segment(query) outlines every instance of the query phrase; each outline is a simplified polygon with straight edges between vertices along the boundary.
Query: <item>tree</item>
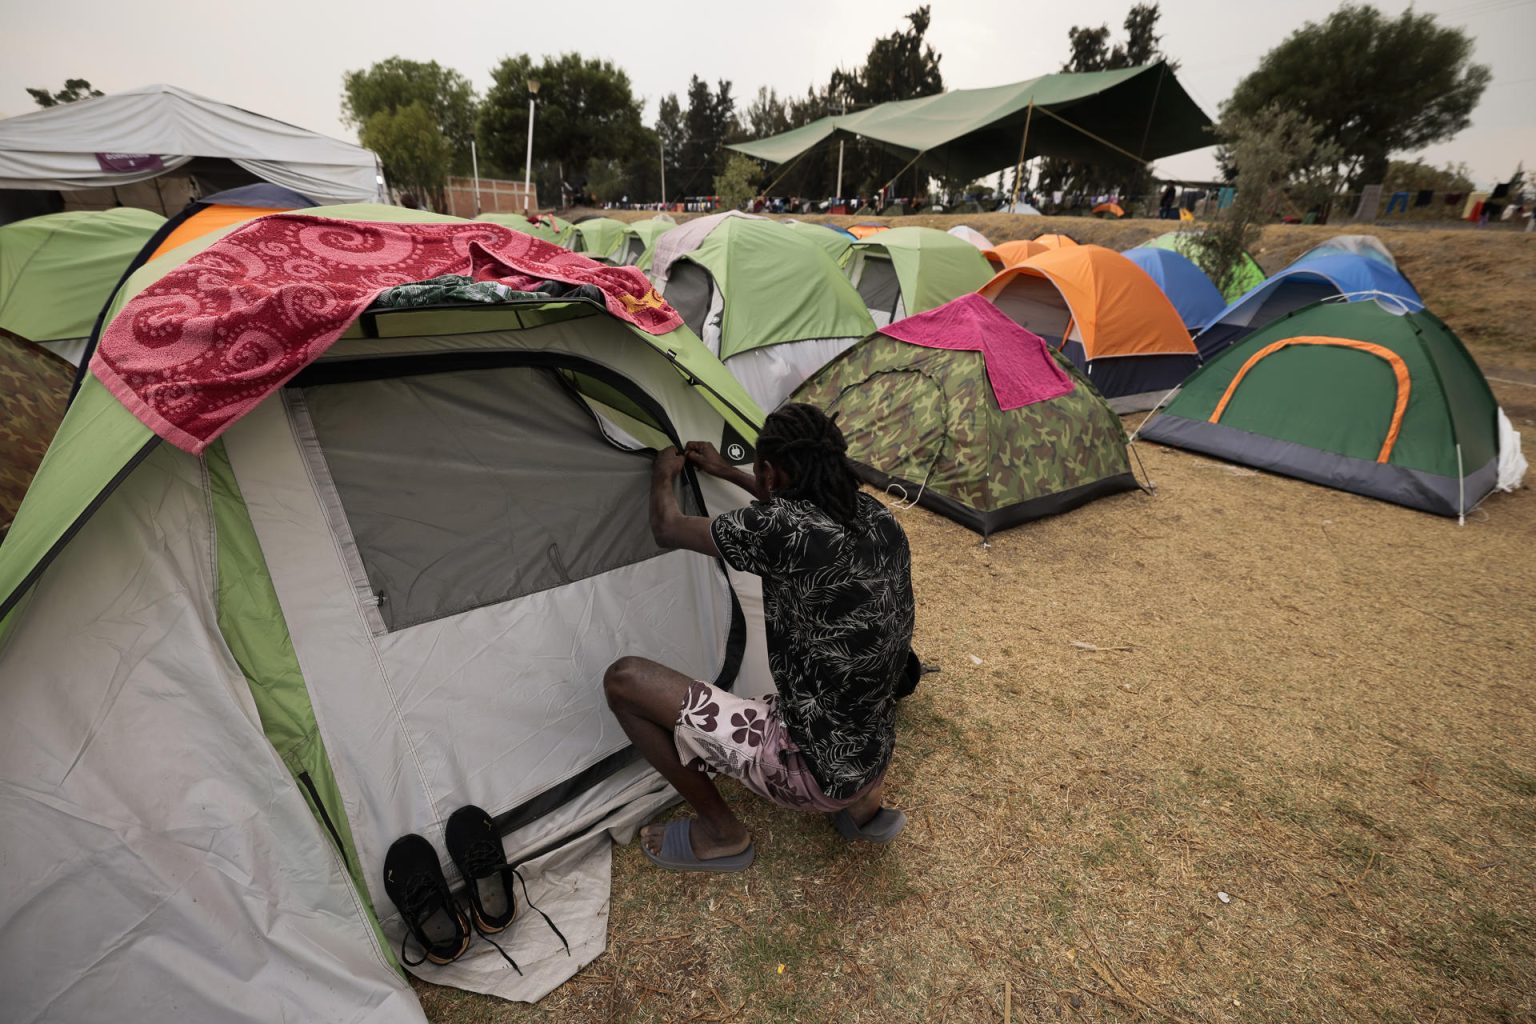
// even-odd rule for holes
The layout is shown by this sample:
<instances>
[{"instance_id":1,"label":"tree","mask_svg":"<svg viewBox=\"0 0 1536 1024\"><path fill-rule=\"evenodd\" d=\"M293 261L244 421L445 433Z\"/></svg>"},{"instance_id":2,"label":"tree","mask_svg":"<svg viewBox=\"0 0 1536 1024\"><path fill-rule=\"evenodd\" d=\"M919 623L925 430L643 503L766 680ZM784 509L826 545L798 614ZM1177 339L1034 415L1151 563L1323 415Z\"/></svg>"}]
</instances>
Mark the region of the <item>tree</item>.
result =
<instances>
[{"instance_id":1,"label":"tree","mask_svg":"<svg viewBox=\"0 0 1536 1024\"><path fill-rule=\"evenodd\" d=\"M1337 189L1340 180L1333 169L1340 155L1337 144L1323 137L1320 128L1294 110L1275 105L1250 116L1225 118L1215 127L1232 161L1236 191L1232 204L1220 213L1215 223L1190 236L1193 258L1224 293L1266 224L1284 207L1307 209L1322 206Z\"/></svg>"},{"instance_id":2,"label":"tree","mask_svg":"<svg viewBox=\"0 0 1536 1024\"><path fill-rule=\"evenodd\" d=\"M676 190L686 194L694 190L709 188L715 177L722 172L728 154L722 147L740 135L735 113L734 100L731 95L731 82L721 79L713 92L704 80L692 76L687 95L688 105L682 116L683 136L680 158L680 181Z\"/></svg>"},{"instance_id":3,"label":"tree","mask_svg":"<svg viewBox=\"0 0 1536 1024\"><path fill-rule=\"evenodd\" d=\"M101 96L105 93L92 87L90 82L84 79L72 78L66 80L62 91L50 92L45 88L27 88L26 91L40 107L47 108L88 98Z\"/></svg>"},{"instance_id":4,"label":"tree","mask_svg":"<svg viewBox=\"0 0 1536 1024\"><path fill-rule=\"evenodd\" d=\"M659 100L657 122L654 129L659 147L664 152L667 180L672 184L672 194L681 194L682 177L681 166L682 147L686 139L686 132L683 122L681 107L675 94L670 94ZM662 196L664 202L668 197Z\"/></svg>"},{"instance_id":5,"label":"tree","mask_svg":"<svg viewBox=\"0 0 1536 1024\"><path fill-rule=\"evenodd\" d=\"M1073 26L1068 32L1071 56L1061 69L1067 72L1092 72L1136 67L1166 59L1173 70L1179 66L1161 50L1161 37L1155 32L1161 15L1159 3L1138 3L1130 8L1123 23L1126 37L1123 43L1110 45L1111 32L1107 26L1091 27ZM1040 188L1049 191L1059 190L1074 193L1093 193L1118 191L1127 196L1150 195L1152 180L1146 162L1120 156L1108 156L1091 162L1047 157L1040 166Z\"/></svg>"},{"instance_id":6,"label":"tree","mask_svg":"<svg viewBox=\"0 0 1536 1024\"><path fill-rule=\"evenodd\" d=\"M530 79L539 82L534 136L534 154L541 195L553 195L567 178L577 178L592 160L628 160L647 142L641 120L641 103L634 97L629 76L609 61L584 58L575 52L535 62L526 54L503 59L492 71L493 84L480 107L477 131L480 148L494 165L519 175L524 165L527 139Z\"/></svg>"},{"instance_id":7,"label":"tree","mask_svg":"<svg viewBox=\"0 0 1536 1024\"><path fill-rule=\"evenodd\" d=\"M742 115L742 129L748 138L762 138L788 131L792 127L790 105L779 98L776 91L767 87L760 87L756 97L747 107Z\"/></svg>"},{"instance_id":8,"label":"tree","mask_svg":"<svg viewBox=\"0 0 1536 1024\"><path fill-rule=\"evenodd\" d=\"M380 110L367 119L358 135L363 145L375 151L382 160L391 185L399 190L411 193L441 208L443 191L450 164L450 144L439 126L434 113L419 99L404 107Z\"/></svg>"},{"instance_id":9,"label":"tree","mask_svg":"<svg viewBox=\"0 0 1536 1024\"><path fill-rule=\"evenodd\" d=\"M738 153L731 155L720 175L713 179L714 194L718 196L722 209L740 209L757 195L757 186L761 176L761 169L756 160Z\"/></svg>"},{"instance_id":10,"label":"tree","mask_svg":"<svg viewBox=\"0 0 1536 1024\"><path fill-rule=\"evenodd\" d=\"M470 143L473 137L477 103L472 85L461 73L432 62L418 62L394 56L364 69L346 72L343 77L342 113L345 121L360 130L378 112L395 112L418 102L430 113L451 150L454 169L467 170L470 164Z\"/></svg>"},{"instance_id":11,"label":"tree","mask_svg":"<svg viewBox=\"0 0 1536 1024\"><path fill-rule=\"evenodd\" d=\"M1383 183L1385 192L1427 190L1453 192L1471 192L1475 186L1465 162L1454 166L1448 163L1442 168L1437 168L1418 160L1409 161L1391 160Z\"/></svg>"},{"instance_id":12,"label":"tree","mask_svg":"<svg viewBox=\"0 0 1536 1024\"><path fill-rule=\"evenodd\" d=\"M1261 58L1258 68L1241 81L1222 109L1223 119L1250 117L1277 103L1317 125L1321 137L1339 146L1341 166L1351 186L1384 181L1391 153L1418 149L1451 136L1465 127L1491 76L1487 67L1470 62L1473 41L1461 30L1438 25L1434 15L1418 13L1411 7L1393 20L1371 6L1345 4L1320 23L1309 22Z\"/></svg>"},{"instance_id":13,"label":"tree","mask_svg":"<svg viewBox=\"0 0 1536 1024\"><path fill-rule=\"evenodd\" d=\"M931 23L931 6L925 5L907 15L908 28L877 39L871 47L863 67L851 74L834 72L832 93L842 92L854 107L863 107L884 102L937 94L943 91L942 75L939 68L941 57L924 38Z\"/></svg>"}]
</instances>

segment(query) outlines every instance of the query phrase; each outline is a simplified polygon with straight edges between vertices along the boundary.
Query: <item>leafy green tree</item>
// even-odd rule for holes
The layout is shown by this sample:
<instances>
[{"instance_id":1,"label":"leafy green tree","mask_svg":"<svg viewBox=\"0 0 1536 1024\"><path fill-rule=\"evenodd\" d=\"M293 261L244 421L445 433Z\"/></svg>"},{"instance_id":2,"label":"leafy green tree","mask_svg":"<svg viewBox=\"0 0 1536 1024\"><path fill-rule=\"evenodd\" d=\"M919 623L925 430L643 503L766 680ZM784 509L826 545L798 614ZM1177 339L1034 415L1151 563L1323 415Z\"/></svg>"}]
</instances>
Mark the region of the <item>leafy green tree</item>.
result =
<instances>
[{"instance_id":1,"label":"leafy green tree","mask_svg":"<svg viewBox=\"0 0 1536 1024\"><path fill-rule=\"evenodd\" d=\"M73 78L65 81L63 90L52 92L45 88L27 88L26 91L40 107L47 108L88 98L102 96L103 92L92 87L88 80Z\"/></svg>"},{"instance_id":2,"label":"leafy green tree","mask_svg":"<svg viewBox=\"0 0 1536 1024\"><path fill-rule=\"evenodd\" d=\"M758 194L757 187L761 177L761 169L757 161L742 154L737 153L731 155L720 174L713 179L714 194L718 196L722 209L739 209L749 202Z\"/></svg>"},{"instance_id":3,"label":"leafy green tree","mask_svg":"<svg viewBox=\"0 0 1536 1024\"><path fill-rule=\"evenodd\" d=\"M443 67L436 62L418 62L394 56L364 69L346 72L343 77L342 112L344 121L360 129L379 112L398 111L417 102L429 111L451 151L451 165L456 172L467 173L471 163L470 144L473 137L477 100L471 83L458 71Z\"/></svg>"},{"instance_id":4,"label":"leafy green tree","mask_svg":"<svg viewBox=\"0 0 1536 1024\"><path fill-rule=\"evenodd\" d=\"M443 207L443 190L450 167L450 143L439 126L433 111L418 99L406 106L378 111L365 121L359 133L361 143L377 153L383 162L389 182L397 190L411 193L439 209Z\"/></svg>"},{"instance_id":5,"label":"leafy green tree","mask_svg":"<svg viewBox=\"0 0 1536 1024\"><path fill-rule=\"evenodd\" d=\"M1159 3L1137 3L1129 10L1123 23L1125 41L1112 46L1109 26L1089 27L1073 26L1068 32L1071 56L1061 70L1068 72L1093 72L1137 67L1161 60L1169 60L1170 67L1176 69L1178 64L1168 58L1161 48L1162 37L1156 32L1160 14ZM1084 161L1050 157L1041 162L1039 186L1042 190L1090 193L1118 191L1127 196L1149 196L1153 187L1147 163L1120 156L1108 155L1101 160Z\"/></svg>"},{"instance_id":6,"label":"leafy green tree","mask_svg":"<svg viewBox=\"0 0 1536 1024\"><path fill-rule=\"evenodd\" d=\"M907 15L908 27L879 38L873 43L863 66L851 74L834 71L832 92L843 94L851 106L857 108L885 102L937 94L943 91L943 80L939 65L942 58L925 39L931 23L931 6L925 5Z\"/></svg>"},{"instance_id":7,"label":"leafy green tree","mask_svg":"<svg viewBox=\"0 0 1536 1024\"><path fill-rule=\"evenodd\" d=\"M687 106L682 115L683 137L679 161L680 181L675 190L684 194L693 194L709 188L716 176L722 172L728 154L722 147L740 135L730 81L720 80L713 92L706 82L693 75L687 93Z\"/></svg>"},{"instance_id":8,"label":"leafy green tree","mask_svg":"<svg viewBox=\"0 0 1536 1024\"><path fill-rule=\"evenodd\" d=\"M535 62L526 54L505 58L492 71L493 84L481 104L477 130L480 148L495 165L520 178L525 159L528 122L529 80L539 82L534 133L534 153L540 196L557 195L562 183L576 184L592 160L629 160L646 144L639 100L635 98L628 74L608 61L584 58L575 52Z\"/></svg>"},{"instance_id":9,"label":"leafy green tree","mask_svg":"<svg viewBox=\"0 0 1536 1024\"><path fill-rule=\"evenodd\" d=\"M681 165L682 149L686 136L680 104L675 94L668 94L659 101L657 121L654 130L658 145L665 155L667 186L670 195L680 195L682 183Z\"/></svg>"},{"instance_id":10,"label":"leafy green tree","mask_svg":"<svg viewBox=\"0 0 1536 1024\"><path fill-rule=\"evenodd\" d=\"M1264 226L1283 210L1321 208L1335 192L1341 180L1333 169L1341 153L1336 143L1323 137L1321 130L1295 110L1274 105L1251 115L1224 118L1217 126L1217 135L1222 139L1234 167L1236 191L1232 204L1219 214L1215 222L1191 236L1194 259L1224 293L1242 263L1245 253L1256 243Z\"/></svg>"},{"instance_id":11,"label":"leafy green tree","mask_svg":"<svg viewBox=\"0 0 1536 1024\"><path fill-rule=\"evenodd\" d=\"M1394 19L1367 5L1344 4L1322 22L1309 22L1261 58L1258 68L1241 81L1223 108L1223 120L1253 116L1272 105L1281 104L1317 126L1321 137L1339 146L1340 166L1352 186L1384 181L1392 152L1411 151L1452 136L1470 123L1470 117L1491 77L1488 67L1471 62L1473 40L1462 30L1439 25L1434 15L1408 9Z\"/></svg>"},{"instance_id":12,"label":"leafy green tree","mask_svg":"<svg viewBox=\"0 0 1536 1024\"><path fill-rule=\"evenodd\" d=\"M788 131L792 126L790 105L778 97L777 91L767 87L760 87L756 97L742 113L742 129L747 138L762 138Z\"/></svg>"}]
</instances>

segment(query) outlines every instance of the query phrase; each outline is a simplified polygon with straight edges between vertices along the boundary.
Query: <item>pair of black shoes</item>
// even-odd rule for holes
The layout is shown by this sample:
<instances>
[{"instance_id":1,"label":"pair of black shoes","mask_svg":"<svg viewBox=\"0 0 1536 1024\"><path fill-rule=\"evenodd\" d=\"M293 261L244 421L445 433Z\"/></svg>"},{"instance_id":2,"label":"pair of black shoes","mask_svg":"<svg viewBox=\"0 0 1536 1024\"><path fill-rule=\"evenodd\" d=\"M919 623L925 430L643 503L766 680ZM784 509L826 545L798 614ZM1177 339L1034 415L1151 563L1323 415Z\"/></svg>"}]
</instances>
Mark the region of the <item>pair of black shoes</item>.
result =
<instances>
[{"instance_id":1,"label":"pair of black shoes","mask_svg":"<svg viewBox=\"0 0 1536 1024\"><path fill-rule=\"evenodd\" d=\"M392 843L384 862L385 890L400 911L408 934L423 948L423 956L413 962L407 958L402 940L401 959L407 966L417 966L426 961L441 965L454 961L468 949L474 931L491 942L512 967L522 973L516 962L489 936L506 931L516 914L513 882L522 877L506 860L499 834L490 815L479 807L465 806L450 816L445 829L445 844L450 858L465 881L468 908L461 907L448 886L437 855L428 840L417 833L404 836ZM548 916L539 911L569 953L569 945ZM527 885L522 883L527 902Z\"/></svg>"}]
</instances>

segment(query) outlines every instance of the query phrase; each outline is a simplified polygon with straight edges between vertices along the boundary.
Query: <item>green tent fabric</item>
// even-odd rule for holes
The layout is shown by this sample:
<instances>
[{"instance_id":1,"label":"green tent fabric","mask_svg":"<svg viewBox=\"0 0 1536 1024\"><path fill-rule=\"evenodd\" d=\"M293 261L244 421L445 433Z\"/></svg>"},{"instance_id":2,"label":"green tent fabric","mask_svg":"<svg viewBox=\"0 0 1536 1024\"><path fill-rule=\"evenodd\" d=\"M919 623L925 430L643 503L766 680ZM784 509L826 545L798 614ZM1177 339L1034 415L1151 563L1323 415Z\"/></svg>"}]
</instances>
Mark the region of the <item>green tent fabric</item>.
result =
<instances>
[{"instance_id":1,"label":"green tent fabric","mask_svg":"<svg viewBox=\"0 0 1536 1024\"><path fill-rule=\"evenodd\" d=\"M475 218L510 228L567 248L572 248L574 243L573 226L570 222L556 216L545 214L536 215L535 220L517 213L484 213Z\"/></svg>"},{"instance_id":2,"label":"green tent fabric","mask_svg":"<svg viewBox=\"0 0 1536 1024\"><path fill-rule=\"evenodd\" d=\"M1462 515L1490 492L1498 481L1498 409L1484 376L1454 333L1433 315L1375 301L1317 303L1287 315L1239 341L1192 376L1161 413L1140 430L1141 436L1233 461L1448 516Z\"/></svg>"},{"instance_id":3,"label":"green tent fabric","mask_svg":"<svg viewBox=\"0 0 1536 1024\"><path fill-rule=\"evenodd\" d=\"M734 216L722 218L694 249L681 255L670 266L662 293L688 325L765 410L777 407L806 376L876 327L862 300L830 257L801 234L774 220Z\"/></svg>"},{"instance_id":4,"label":"green tent fabric","mask_svg":"<svg viewBox=\"0 0 1536 1024\"><path fill-rule=\"evenodd\" d=\"M815 244L828 254L839 267L846 267L854 241L853 237L845 232L817 223L798 221L786 221L786 225Z\"/></svg>"},{"instance_id":5,"label":"green tent fabric","mask_svg":"<svg viewBox=\"0 0 1536 1024\"><path fill-rule=\"evenodd\" d=\"M939 174L968 180L1039 154L1085 160L1123 159L1128 152L1145 161L1210 146L1210 119L1188 95L1165 61L1117 71L1048 74L1022 82L980 89L953 90L932 96L880 104L863 111L827 117L782 134L726 147L775 165L787 162L834 138L863 138Z\"/></svg>"},{"instance_id":6,"label":"green tent fabric","mask_svg":"<svg viewBox=\"0 0 1536 1024\"><path fill-rule=\"evenodd\" d=\"M1234 301L1265 280L1267 276L1251 254L1244 253L1242 261L1236 273L1223 291L1223 298L1229 303ZM1173 251L1185 256L1198 264L1198 247L1192 242L1195 232L1169 232L1142 244L1142 247L1154 248Z\"/></svg>"},{"instance_id":7,"label":"green tent fabric","mask_svg":"<svg viewBox=\"0 0 1536 1024\"><path fill-rule=\"evenodd\" d=\"M903 316L925 312L981 287L994 276L992 267L980 250L965 240L936 229L924 227L899 227L870 235L853 243L848 267L851 280L866 299L888 292L877 280L885 269L880 264L884 261L897 279ZM870 305L872 314L877 312L875 305Z\"/></svg>"},{"instance_id":8,"label":"green tent fabric","mask_svg":"<svg viewBox=\"0 0 1536 1024\"><path fill-rule=\"evenodd\" d=\"M623 264L633 264L639 257L644 247L636 247L631 255L628 244L633 240L638 244L638 237L627 224L614 218L594 217L575 223L573 227L575 242L573 249L593 259Z\"/></svg>"},{"instance_id":9,"label":"green tent fabric","mask_svg":"<svg viewBox=\"0 0 1536 1024\"><path fill-rule=\"evenodd\" d=\"M677 226L676 221L654 218L632 222L627 225L628 229L641 240L645 250L649 251L654 245L657 238L668 231Z\"/></svg>"},{"instance_id":10,"label":"green tent fabric","mask_svg":"<svg viewBox=\"0 0 1536 1024\"><path fill-rule=\"evenodd\" d=\"M985 536L1026 521L1069 510L1095 498L1136 488L1121 422L1082 374L1059 354L1054 358L1075 384L1071 393L1005 411L998 406L983 352L918 346L877 332L844 353L799 387L792 398L837 413L855 469L865 481L938 512Z\"/></svg>"},{"instance_id":11,"label":"green tent fabric","mask_svg":"<svg viewBox=\"0 0 1536 1024\"><path fill-rule=\"evenodd\" d=\"M35 342L60 342L86 338L125 270L165 219L156 213L132 208L117 208L100 211L79 211L44 215L0 226L0 328Z\"/></svg>"}]
</instances>

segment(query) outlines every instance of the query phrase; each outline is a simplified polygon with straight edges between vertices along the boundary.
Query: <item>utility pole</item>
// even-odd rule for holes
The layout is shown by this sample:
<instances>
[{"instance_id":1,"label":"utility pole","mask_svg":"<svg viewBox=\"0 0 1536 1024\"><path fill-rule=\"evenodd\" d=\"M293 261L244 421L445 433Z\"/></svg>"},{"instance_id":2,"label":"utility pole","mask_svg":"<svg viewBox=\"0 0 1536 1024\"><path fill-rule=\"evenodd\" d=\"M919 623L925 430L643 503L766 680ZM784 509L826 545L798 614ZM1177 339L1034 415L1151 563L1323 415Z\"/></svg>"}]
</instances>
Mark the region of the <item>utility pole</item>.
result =
<instances>
[{"instance_id":1,"label":"utility pole","mask_svg":"<svg viewBox=\"0 0 1536 1024\"><path fill-rule=\"evenodd\" d=\"M667 204L667 194L665 176L665 143L663 138L658 137L660 167L661 189L661 204L664 210Z\"/></svg>"},{"instance_id":2,"label":"utility pole","mask_svg":"<svg viewBox=\"0 0 1536 1024\"><path fill-rule=\"evenodd\" d=\"M839 140L839 149L836 192L834 199L840 200L842 197L842 191L844 164L844 141L841 137ZM842 105L842 114L846 117L847 109L846 98Z\"/></svg>"},{"instance_id":3,"label":"utility pole","mask_svg":"<svg viewBox=\"0 0 1536 1024\"><path fill-rule=\"evenodd\" d=\"M527 83L529 91L529 106L527 146L525 166L524 214L531 213L531 161L533 145L533 136L535 113L535 100L541 84L535 79L529 79Z\"/></svg>"},{"instance_id":4,"label":"utility pole","mask_svg":"<svg viewBox=\"0 0 1536 1024\"><path fill-rule=\"evenodd\" d=\"M472 170L474 182L474 213L477 218L482 212L481 203L480 180L478 172L476 142L472 137L471 142Z\"/></svg>"}]
</instances>

